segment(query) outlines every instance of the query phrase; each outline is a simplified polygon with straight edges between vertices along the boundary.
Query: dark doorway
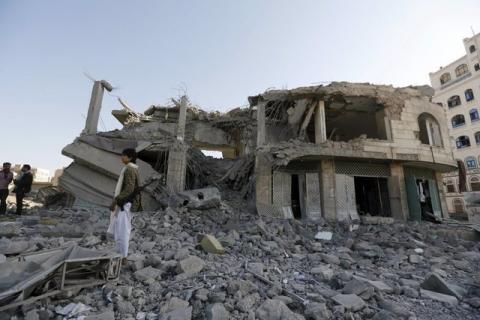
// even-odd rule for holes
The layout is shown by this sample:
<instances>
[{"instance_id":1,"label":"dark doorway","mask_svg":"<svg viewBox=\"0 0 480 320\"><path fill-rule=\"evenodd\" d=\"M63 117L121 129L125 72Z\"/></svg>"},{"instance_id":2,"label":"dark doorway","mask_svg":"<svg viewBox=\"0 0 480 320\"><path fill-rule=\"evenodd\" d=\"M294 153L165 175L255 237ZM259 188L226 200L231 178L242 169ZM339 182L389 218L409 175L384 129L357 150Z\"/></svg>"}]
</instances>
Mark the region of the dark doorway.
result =
<instances>
[{"instance_id":1,"label":"dark doorway","mask_svg":"<svg viewBox=\"0 0 480 320\"><path fill-rule=\"evenodd\" d=\"M437 222L437 218L435 217L432 202L431 192L429 183L427 179L417 179L416 181L418 197L420 202L421 214L421 219L427 221L433 222Z\"/></svg>"},{"instance_id":2,"label":"dark doorway","mask_svg":"<svg viewBox=\"0 0 480 320\"><path fill-rule=\"evenodd\" d=\"M301 219L302 217L302 200L303 194L301 190L301 182L298 174L292 174L291 177L291 202L292 212L295 219Z\"/></svg>"},{"instance_id":3,"label":"dark doorway","mask_svg":"<svg viewBox=\"0 0 480 320\"><path fill-rule=\"evenodd\" d=\"M388 184L386 178L366 177L354 177L355 191L357 210L360 215L365 215L390 217L391 215L389 194L388 193Z\"/></svg>"}]
</instances>

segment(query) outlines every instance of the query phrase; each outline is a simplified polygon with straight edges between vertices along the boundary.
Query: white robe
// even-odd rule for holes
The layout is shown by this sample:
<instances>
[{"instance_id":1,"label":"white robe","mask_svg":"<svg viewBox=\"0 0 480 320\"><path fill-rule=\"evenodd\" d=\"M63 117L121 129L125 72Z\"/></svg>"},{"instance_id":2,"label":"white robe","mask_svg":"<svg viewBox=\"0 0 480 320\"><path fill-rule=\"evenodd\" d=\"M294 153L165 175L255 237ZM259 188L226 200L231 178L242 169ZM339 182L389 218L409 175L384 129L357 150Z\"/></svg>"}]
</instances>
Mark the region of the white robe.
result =
<instances>
[{"instance_id":1,"label":"white robe","mask_svg":"<svg viewBox=\"0 0 480 320\"><path fill-rule=\"evenodd\" d=\"M126 203L124 206L124 210L122 210L117 206L115 210L111 212L110 220L110 224L108 228L107 233L113 234L116 244L116 250L124 257L128 256L129 241L131 232L131 222L132 216L130 211L131 207L131 203ZM130 163L123 168L121 172L116 186L115 191L114 197L116 197L120 194L125 172L127 166L131 166L138 169L138 166L132 163Z\"/></svg>"},{"instance_id":2,"label":"white robe","mask_svg":"<svg viewBox=\"0 0 480 320\"><path fill-rule=\"evenodd\" d=\"M118 212L114 220L114 226L113 226L115 242L116 242L116 248L117 252L121 254L124 258L128 256L129 241L131 232L131 220L132 218L130 210L131 206L131 202L124 205L124 210L117 210Z\"/></svg>"}]
</instances>

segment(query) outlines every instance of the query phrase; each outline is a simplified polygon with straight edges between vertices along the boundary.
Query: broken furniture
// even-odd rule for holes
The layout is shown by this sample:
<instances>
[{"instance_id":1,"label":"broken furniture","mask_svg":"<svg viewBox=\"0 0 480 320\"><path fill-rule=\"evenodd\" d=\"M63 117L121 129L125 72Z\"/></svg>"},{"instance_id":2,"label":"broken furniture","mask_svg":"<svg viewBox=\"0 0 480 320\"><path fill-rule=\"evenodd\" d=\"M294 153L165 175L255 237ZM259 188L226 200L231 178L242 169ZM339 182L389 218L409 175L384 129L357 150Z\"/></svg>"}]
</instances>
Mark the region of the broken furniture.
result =
<instances>
[{"instance_id":1,"label":"broken furniture","mask_svg":"<svg viewBox=\"0 0 480 320\"><path fill-rule=\"evenodd\" d=\"M43 251L22 255L0 264L0 311L10 309L21 305L33 303L38 300L57 295L61 293L66 293L83 288L102 285L108 282L118 280L121 266L121 255L106 251L100 251L87 249L76 246L69 247Z\"/></svg>"}]
</instances>

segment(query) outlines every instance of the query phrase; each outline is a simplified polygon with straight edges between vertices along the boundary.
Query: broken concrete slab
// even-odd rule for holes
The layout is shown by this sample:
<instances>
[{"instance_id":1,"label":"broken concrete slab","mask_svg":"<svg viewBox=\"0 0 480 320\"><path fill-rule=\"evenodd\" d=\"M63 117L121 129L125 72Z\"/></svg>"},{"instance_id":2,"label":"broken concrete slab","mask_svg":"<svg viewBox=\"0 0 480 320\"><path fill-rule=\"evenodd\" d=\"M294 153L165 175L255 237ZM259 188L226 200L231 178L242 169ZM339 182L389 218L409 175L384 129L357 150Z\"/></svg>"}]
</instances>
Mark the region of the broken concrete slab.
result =
<instances>
[{"instance_id":1,"label":"broken concrete slab","mask_svg":"<svg viewBox=\"0 0 480 320\"><path fill-rule=\"evenodd\" d=\"M150 266L147 267L139 270L134 273L134 277L139 281L145 281L143 282L149 281L153 281L159 278L162 275L163 271Z\"/></svg>"},{"instance_id":2,"label":"broken concrete slab","mask_svg":"<svg viewBox=\"0 0 480 320\"><path fill-rule=\"evenodd\" d=\"M453 305L457 305L458 303L458 299L454 296L440 293L428 290L422 289L420 289L420 293L422 297L427 298L445 303Z\"/></svg>"},{"instance_id":3,"label":"broken concrete slab","mask_svg":"<svg viewBox=\"0 0 480 320\"><path fill-rule=\"evenodd\" d=\"M424 289L456 297L457 299L461 300L464 294L459 287L454 286L445 281L441 276L437 274L432 272L426 276L425 280L421 284L421 288Z\"/></svg>"},{"instance_id":4,"label":"broken concrete slab","mask_svg":"<svg viewBox=\"0 0 480 320\"><path fill-rule=\"evenodd\" d=\"M390 293L394 292L393 288L386 284L385 282L381 281L375 281L369 280L368 282L376 289L381 292Z\"/></svg>"}]
</instances>

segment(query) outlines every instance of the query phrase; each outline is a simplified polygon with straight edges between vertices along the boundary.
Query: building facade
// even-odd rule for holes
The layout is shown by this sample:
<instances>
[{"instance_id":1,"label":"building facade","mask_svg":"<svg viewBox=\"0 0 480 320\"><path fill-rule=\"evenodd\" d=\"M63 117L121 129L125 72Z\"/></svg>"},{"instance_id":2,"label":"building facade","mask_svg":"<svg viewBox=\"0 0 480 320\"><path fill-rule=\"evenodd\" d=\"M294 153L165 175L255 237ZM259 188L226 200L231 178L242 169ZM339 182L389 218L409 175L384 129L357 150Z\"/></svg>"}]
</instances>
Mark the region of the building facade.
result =
<instances>
[{"instance_id":1,"label":"building facade","mask_svg":"<svg viewBox=\"0 0 480 320\"><path fill-rule=\"evenodd\" d=\"M480 191L480 63L480 33L470 38L464 38L463 43L466 54L448 65L430 74L431 84L435 91L432 101L442 106L446 111L450 138L455 158L462 161L465 165L467 176L467 191ZM444 175L444 188L446 193L448 210L451 214L463 214L466 210L462 194L459 189L458 171L454 171Z\"/></svg>"},{"instance_id":2,"label":"building facade","mask_svg":"<svg viewBox=\"0 0 480 320\"><path fill-rule=\"evenodd\" d=\"M257 111L256 192L256 206L259 214L313 220L323 219L341 221L351 221L363 216L391 217L398 220L419 220L448 217L443 186L442 174L456 168L450 145L444 110L414 88L399 88L342 82L318 87L305 87L289 90L271 90L249 98L251 107Z\"/></svg>"}]
</instances>

